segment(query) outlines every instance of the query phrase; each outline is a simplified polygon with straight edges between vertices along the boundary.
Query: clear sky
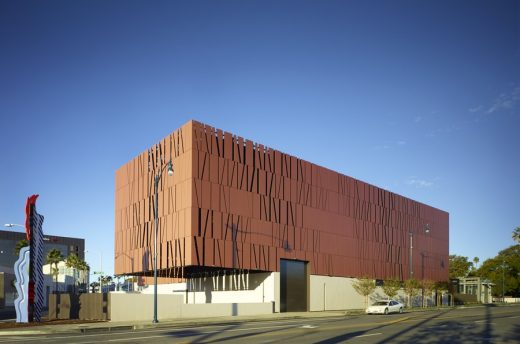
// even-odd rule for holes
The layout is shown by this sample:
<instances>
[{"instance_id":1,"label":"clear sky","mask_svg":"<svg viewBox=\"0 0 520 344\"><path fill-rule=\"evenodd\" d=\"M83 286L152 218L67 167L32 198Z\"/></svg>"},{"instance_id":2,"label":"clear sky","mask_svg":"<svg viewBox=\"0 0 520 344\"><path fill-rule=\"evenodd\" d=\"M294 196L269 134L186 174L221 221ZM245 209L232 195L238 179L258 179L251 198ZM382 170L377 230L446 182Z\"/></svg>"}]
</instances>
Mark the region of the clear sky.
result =
<instances>
[{"instance_id":1,"label":"clear sky","mask_svg":"<svg viewBox=\"0 0 520 344\"><path fill-rule=\"evenodd\" d=\"M0 223L24 223L25 198L34 193L41 194L36 207L45 216L44 231L48 234L86 238L87 260L95 271L99 268L99 251L103 254L104 272L113 273L114 239L114 181L116 169L192 118L433 206L450 212L450 252L484 260L512 244L511 231L520 224L520 1L81 1L1 1L0 13Z\"/></svg>"}]
</instances>

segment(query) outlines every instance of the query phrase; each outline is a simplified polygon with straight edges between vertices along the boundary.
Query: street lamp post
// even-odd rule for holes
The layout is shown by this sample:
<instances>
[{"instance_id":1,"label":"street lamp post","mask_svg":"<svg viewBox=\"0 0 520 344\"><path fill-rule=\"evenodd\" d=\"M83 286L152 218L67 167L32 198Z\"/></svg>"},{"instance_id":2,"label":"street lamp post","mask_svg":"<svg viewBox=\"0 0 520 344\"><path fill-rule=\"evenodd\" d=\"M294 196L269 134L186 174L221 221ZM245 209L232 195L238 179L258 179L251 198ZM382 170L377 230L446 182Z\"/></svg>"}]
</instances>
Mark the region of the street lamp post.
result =
<instances>
[{"instance_id":1,"label":"street lamp post","mask_svg":"<svg viewBox=\"0 0 520 344\"><path fill-rule=\"evenodd\" d=\"M412 230L409 231L410 249L410 253L409 251L410 259L410 278L413 278L414 276L413 265L413 234ZM426 224L423 229L425 233L429 233L430 231L430 225L428 224Z\"/></svg>"},{"instance_id":2,"label":"street lamp post","mask_svg":"<svg viewBox=\"0 0 520 344\"><path fill-rule=\"evenodd\" d=\"M503 258L502 265L502 302L506 301L505 300L505 261Z\"/></svg>"},{"instance_id":3,"label":"street lamp post","mask_svg":"<svg viewBox=\"0 0 520 344\"><path fill-rule=\"evenodd\" d=\"M154 300L153 323L158 323L157 314L157 244L158 222L158 185L161 178L163 172L166 167L168 168L168 176L173 176L173 168L171 160L166 164L164 164L157 174L154 177L154 192L155 198L154 221L154 282Z\"/></svg>"},{"instance_id":4,"label":"street lamp post","mask_svg":"<svg viewBox=\"0 0 520 344\"><path fill-rule=\"evenodd\" d=\"M91 274L95 275L99 275L101 277L104 275L103 268L103 255L102 251L93 251L91 252L96 252L99 254L100 260L100 269L99 271L95 271ZM99 280L100 282L100 293L102 293L102 288L103 282L101 278ZM89 253L89 250L85 250L84 253ZM90 282L91 281L87 282L90 283Z\"/></svg>"}]
</instances>

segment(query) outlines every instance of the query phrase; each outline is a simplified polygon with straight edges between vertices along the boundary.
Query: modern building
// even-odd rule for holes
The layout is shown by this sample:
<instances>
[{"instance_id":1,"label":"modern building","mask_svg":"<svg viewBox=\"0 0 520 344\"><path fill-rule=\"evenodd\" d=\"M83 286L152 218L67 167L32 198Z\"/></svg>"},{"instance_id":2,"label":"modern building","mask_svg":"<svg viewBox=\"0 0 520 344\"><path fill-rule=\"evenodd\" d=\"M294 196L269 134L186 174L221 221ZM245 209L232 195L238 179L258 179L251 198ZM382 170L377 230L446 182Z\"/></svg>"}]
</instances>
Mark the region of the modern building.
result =
<instances>
[{"instance_id":1,"label":"modern building","mask_svg":"<svg viewBox=\"0 0 520 344\"><path fill-rule=\"evenodd\" d=\"M26 239L26 232L17 231L12 231L0 230L0 271L13 273L14 264L18 258L16 254L16 244L21 240ZM75 253L79 258L84 259L85 243L85 239L48 235L44 235L44 257L46 257L49 251L53 249L58 249L65 258L68 257L71 253Z\"/></svg>"},{"instance_id":2,"label":"modern building","mask_svg":"<svg viewBox=\"0 0 520 344\"><path fill-rule=\"evenodd\" d=\"M12 231L0 230L0 269L3 279L3 292L0 287L0 306L6 305L9 306L13 304L16 289L12 286L12 281L15 280L14 269L14 265L18 257L16 254L16 245L21 240L26 239L26 233L19 231ZM53 249L58 249L66 259L73 252L82 259L84 259L85 243L85 239L48 235L44 235L44 257L46 257L48 252Z\"/></svg>"},{"instance_id":3,"label":"modern building","mask_svg":"<svg viewBox=\"0 0 520 344\"><path fill-rule=\"evenodd\" d=\"M353 301L352 281L360 277L403 280L411 278L448 281L449 216L446 212L232 134L195 121L191 121L117 170L115 197L115 274L142 276L146 284L152 284L154 241L154 175L161 174L158 192L158 271L162 283L181 283L159 286L161 293L186 293L186 303L242 302L273 302L276 311L356 308L363 300ZM175 171L171 177L165 171L170 160Z\"/></svg>"}]
</instances>

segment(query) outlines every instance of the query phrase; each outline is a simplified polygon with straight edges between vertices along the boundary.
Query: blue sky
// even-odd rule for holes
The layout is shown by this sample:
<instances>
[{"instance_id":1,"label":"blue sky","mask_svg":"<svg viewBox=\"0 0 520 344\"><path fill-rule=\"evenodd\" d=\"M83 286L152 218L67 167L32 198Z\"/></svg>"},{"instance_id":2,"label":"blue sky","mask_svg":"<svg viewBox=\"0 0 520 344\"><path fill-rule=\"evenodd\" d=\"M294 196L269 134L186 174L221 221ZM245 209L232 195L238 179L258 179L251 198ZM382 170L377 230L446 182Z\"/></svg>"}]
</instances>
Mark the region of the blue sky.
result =
<instances>
[{"instance_id":1,"label":"blue sky","mask_svg":"<svg viewBox=\"0 0 520 344\"><path fill-rule=\"evenodd\" d=\"M73 1L4 1L0 3L0 223L23 223L25 199L34 192L40 194L38 209L45 217L44 231L49 234L86 238L88 263L97 271L102 251L104 272L113 273L114 237L114 175L117 168L192 118L450 212L450 252L484 260L512 244L511 231L520 224L520 166L518 134L520 127L520 1Z\"/></svg>"}]
</instances>

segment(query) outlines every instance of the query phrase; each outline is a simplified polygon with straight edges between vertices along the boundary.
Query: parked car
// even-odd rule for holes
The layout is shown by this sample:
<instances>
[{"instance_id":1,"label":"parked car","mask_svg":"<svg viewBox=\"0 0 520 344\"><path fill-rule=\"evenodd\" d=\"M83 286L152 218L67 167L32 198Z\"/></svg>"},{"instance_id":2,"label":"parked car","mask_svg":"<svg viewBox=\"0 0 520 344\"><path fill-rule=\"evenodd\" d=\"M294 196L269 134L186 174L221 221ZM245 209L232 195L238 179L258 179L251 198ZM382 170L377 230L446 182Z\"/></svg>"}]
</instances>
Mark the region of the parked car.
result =
<instances>
[{"instance_id":1,"label":"parked car","mask_svg":"<svg viewBox=\"0 0 520 344\"><path fill-rule=\"evenodd\" d=\"M403 313L404 305L397 301L393 300L386 300L384 301L379 301L370 306L366 309L366 313L369 314L386 314L384 315L391 313Z\"/></svg>"}]
</instances>

